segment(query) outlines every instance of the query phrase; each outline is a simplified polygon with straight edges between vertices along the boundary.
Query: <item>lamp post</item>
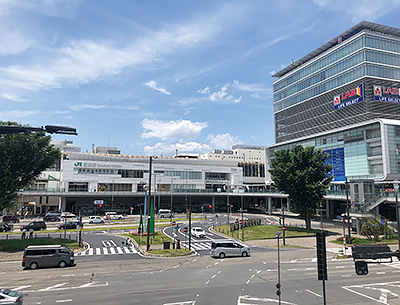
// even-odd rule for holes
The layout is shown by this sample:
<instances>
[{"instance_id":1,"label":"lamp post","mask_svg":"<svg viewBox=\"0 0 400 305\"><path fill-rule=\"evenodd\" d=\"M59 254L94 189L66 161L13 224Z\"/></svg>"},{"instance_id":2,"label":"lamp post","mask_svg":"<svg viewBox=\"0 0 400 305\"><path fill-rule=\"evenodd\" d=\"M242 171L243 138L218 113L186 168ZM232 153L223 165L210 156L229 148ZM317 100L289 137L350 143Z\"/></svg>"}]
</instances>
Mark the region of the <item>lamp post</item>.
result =
<instances>
[{"instance_id":1,"label":"lamp post","mask_svg":"<svg viewBox=\"0 0 400 305\"><path fill-rule=\"evenodd\" d=\"M172 212L173 208L173 182L174 178L171 178L171 204L170 209Z\"/></svg>"},{"instance_id":2,"label":"lamp post","mask_svg":"<svg viewBox=\"0 0 400 305\"><path fill-rule=\"evenodd\" d=\"M146 251L149 251L150 249L150 242L149 244L150 238L150 223L149 219L150 215L150 206L152 205L151 200L151 186L152 168L152 162L154 157L150 155L149 160L149 174L148 193L148 198L149 203L147 207L146 213L147 223L147 236Z\"/></svg>"},{"instance_id":3,"label":"lamp post","mask_svg":"<svg viewBox=\"0 0 400 305\"><path fill-rule=\"evenodd\" d=\"M279 304L281 304L281 291L280 274L280 260L279 243L279 237L281 233L282 232L277 232L275 236L277 239L278 258L277 264L279 266L277 267L278 283L276 285L277 290L276 293L278 295L279 299Z\"/></svg>"},{"instance_id":4,"label":"lamp post","mask_svg":"<svg viewBox=\"0 0 400 305\"><path fill-rule=\"evenodd\" d=\"M348 229L348 244L351 244L351 233L350 216L350 205L349 201L348 186L348 181L346 176L345 188L346 186L346 209L347 213Z\"/></svg>"},{"instance_id":5,"label":"lamp post","mask_svg":"<svg viewBox=\"0 0 400 305\"><path fill-rule=\"evenodd\" d=\"M229 188L228 186L227 193L227 225L229 225L229 219L230 209L229 194Z\"/></svg>"},{"instance_id":6,"label":"lamp post","mask_svg":"<svg viewBox=\"0 0 400 305\"><path fill-rule=\"evenodd\" d=\"M394 184L395 192L396 211L397 225L398 239L399 251L400 253L400 223L399 214L398 197L398 191L399 187L398 183L398 179L396 179Z\"/></svg>"}]
</instances>

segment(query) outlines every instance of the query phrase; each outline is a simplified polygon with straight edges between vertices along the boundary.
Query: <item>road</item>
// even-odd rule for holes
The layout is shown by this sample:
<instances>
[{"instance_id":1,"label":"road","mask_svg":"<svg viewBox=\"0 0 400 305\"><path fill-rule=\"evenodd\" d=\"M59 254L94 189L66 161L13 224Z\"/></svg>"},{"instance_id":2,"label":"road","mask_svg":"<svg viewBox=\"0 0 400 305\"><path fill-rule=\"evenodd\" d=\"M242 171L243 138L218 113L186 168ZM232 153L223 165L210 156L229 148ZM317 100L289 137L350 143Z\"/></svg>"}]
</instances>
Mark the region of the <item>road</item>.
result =
<instances>
[{"instance_id":1,"label":"road","mask_svg":"<svg viewBox=\"0 0 400 305\"><path fill-rule=\"evenodd\" d=\"M33 270L23 270L18 262L0 262L1 273L0 287L7 287L25 292L24 304L57 304L61 303L82 304L197 304L276 304L278 299L276 295L277 269L276 252L258 252L247 258L214 259L206 255L181 258L161 259L151 259L138 257L130 260L117 260L85 261L83 257L76 257L77 265L63 269L53 268ZM353 261L348 260L329 260L328 265L328 281L326 281L326 296L328 304L400 304L399 262L388 264L374 264L369 266L370 272L368 276L355 276ZM284 249L281 259L282 304L322 304L322 289L321 282L317 280L315 254L314 250ZM310 258L296 259L298 251L307 253Z\"/></svg>"}]
</instances>

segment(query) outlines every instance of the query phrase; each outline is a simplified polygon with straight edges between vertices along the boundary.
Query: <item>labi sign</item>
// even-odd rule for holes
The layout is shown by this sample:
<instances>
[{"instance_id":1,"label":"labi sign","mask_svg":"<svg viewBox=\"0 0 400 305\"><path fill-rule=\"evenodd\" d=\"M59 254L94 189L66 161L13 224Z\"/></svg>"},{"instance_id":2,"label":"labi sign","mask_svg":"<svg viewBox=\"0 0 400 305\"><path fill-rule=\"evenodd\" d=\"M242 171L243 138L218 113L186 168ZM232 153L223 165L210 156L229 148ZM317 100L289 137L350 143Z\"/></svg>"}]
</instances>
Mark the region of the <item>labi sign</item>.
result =
<instances>
[{"instance_id":1,"label":"labi sign","mask_svg":"<svg viewBox=\"0 0 400 305\"><path fill-rule=\"evenodd\" d=\"M335 96L334 99L334 108L335 110L343 108L360 102L364 101L364 88L363 84L361 84L355 88Z\"/></svg>"},{"instance_id":2,"label":"labi sign","mask_svg":"<svg viewBox=\"0 0 400 305\"><path fill-rule=\"evenodd\" d=\"M400 88L387 87L383 86L375 86L374 84L374 100L377 101L395 103L400 103Z\"/></svg>"}]
</instances>

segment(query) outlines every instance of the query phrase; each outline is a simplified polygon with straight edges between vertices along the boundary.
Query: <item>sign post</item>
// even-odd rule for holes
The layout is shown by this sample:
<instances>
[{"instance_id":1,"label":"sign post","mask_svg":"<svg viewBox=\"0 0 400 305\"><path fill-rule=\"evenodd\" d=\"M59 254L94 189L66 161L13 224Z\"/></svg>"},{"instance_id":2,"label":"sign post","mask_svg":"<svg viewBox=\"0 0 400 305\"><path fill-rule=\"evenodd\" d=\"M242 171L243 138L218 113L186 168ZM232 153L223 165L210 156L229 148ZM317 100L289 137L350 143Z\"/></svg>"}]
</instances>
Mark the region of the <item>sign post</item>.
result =
<instances>
[{"instance_id":1,"label":"sign post","mask_svg":"<svg viewBox=\"0 0 400 305\"><path fill-rule=\"evenodd\" d=\"M186 227L184 227L183 230L184 233L186 233L188 232L188 228ZM185 245L186 243L186 234L185 235Z\"/></svg>"}]
</instances>

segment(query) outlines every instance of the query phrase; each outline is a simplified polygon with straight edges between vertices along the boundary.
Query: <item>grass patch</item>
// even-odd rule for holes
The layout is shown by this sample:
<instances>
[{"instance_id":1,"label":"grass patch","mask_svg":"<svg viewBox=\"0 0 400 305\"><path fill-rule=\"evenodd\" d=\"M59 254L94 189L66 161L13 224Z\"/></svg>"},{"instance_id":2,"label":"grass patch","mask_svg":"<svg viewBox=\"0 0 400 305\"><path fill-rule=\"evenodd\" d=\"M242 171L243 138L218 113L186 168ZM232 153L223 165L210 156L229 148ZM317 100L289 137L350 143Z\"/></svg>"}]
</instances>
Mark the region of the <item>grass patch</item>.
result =
<instances>
[{"instance_id":1,"label":"grass patch","mask_svg":"<svg viewBox=\"0 0 400 305\"><path fill-rule=\"evenodd\" d=\"M275 236L278 231L282 232L282 226L277 226L262 225L249 227L244 228L244 240L254 240L271 239L275 239ZM316 233L321 231L316 229L307 230L304 228L286 226L285 237L289 238L292 237L301 237L314 236ZM241 239L242 235L242 229L239 235L239 230L233 231L235 232L230 232L230 226L226 225L221 225L216 227L215 226L215 230L228 236Z\"/></svg>"},{"instance_id":2,"label":"grass patch","mask_svg":"<svg viewBox=\"0 0 400 305\"><path fill-rule=\"evenodd\" d=\"M0 251L9 252L19 251L23 251L27 246L34 245L64 245L64 239L54 238L39 238L35 239L18 239L0 240ZM66 239L65 246L71 249L80 249L78 241Z\"/></svg>"},{"instance_id":3,"label":"grass patch","mask_svg":"<svg viewBox=\"0 0 400 305\"><path fill-rule=\"evenodd\" d=\"M350 245L361 245L380 244L397 244L398 242L397 236L396 238L388 239L380 239L380 241L376 242L373 241L375 240L372 240L365 238L352 237L351 240L352 240L352 244ZM331 242L342 245L344 244L343 241L343 237L340 237L336 239Z\"/></svg>"},{"instance_id":4,"label":"grass patch","mask_svg":"<svg viewBox=\"0 0 400 305\"><path fill-rule=\"evenodd\" d=\"M172 243L173 241L161 232L157 232L157 234L150 236L149 241L150 245L159 245L163 244L163 241L168 241ZM142 246L147 244L147 236L145 235L141 236L143 237L141 239L140 236L134 235L127 233L123 233L125 234L120 234L134 239L139 246Z\"/></svg>"}]
</instances>

